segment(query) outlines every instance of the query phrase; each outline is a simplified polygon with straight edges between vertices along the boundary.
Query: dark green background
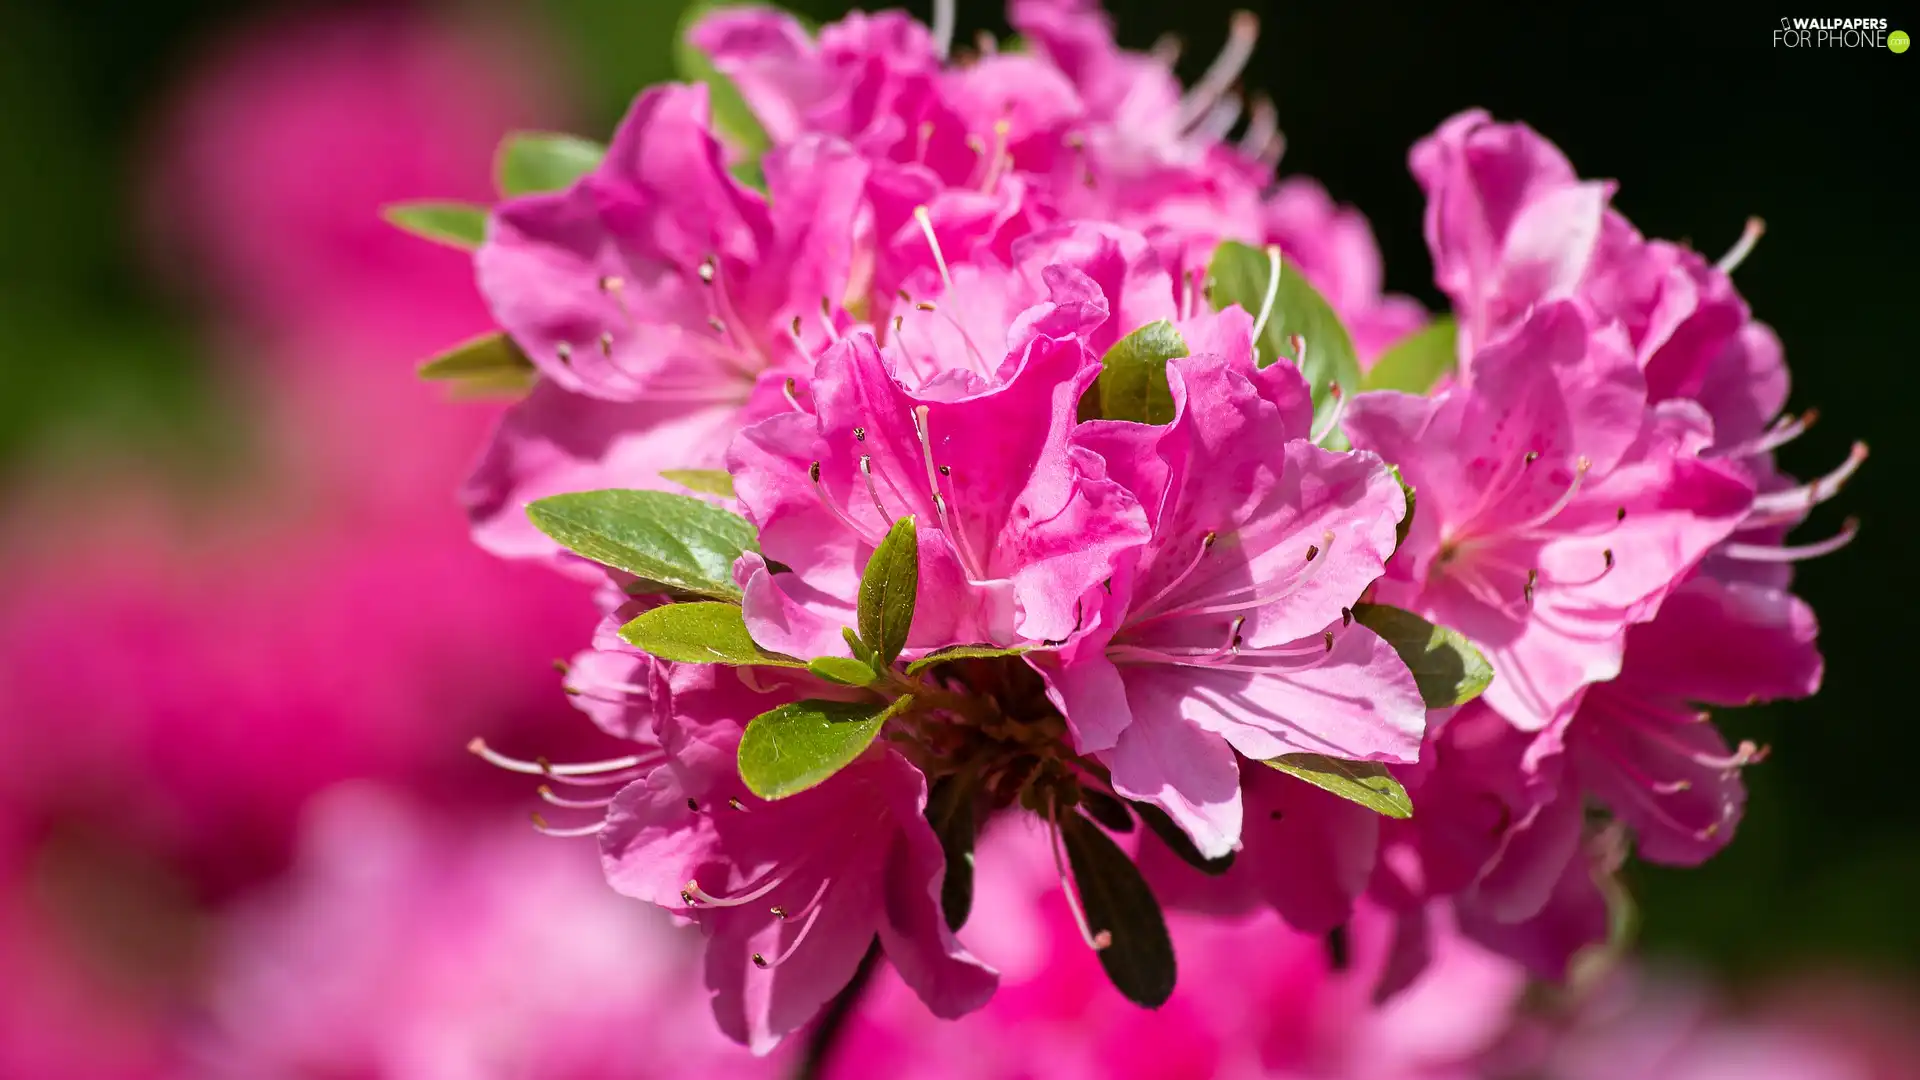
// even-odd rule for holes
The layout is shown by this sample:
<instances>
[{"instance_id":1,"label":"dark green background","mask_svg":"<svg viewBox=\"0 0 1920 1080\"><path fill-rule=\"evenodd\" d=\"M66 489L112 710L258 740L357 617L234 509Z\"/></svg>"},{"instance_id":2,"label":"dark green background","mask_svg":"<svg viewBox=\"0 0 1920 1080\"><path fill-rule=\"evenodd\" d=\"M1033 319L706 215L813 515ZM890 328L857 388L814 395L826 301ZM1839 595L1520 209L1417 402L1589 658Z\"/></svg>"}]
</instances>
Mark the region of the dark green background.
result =
<instances>
[{"instance_id":1,"label":"dark green background","mask_svg":"<svg viewBox=\"0 0 1920 1080\"><path fill-rule=\"evenodd\" d=\"M1748 774L1754 797L1747 822L1728 853L1700 871L1635 871L1648 947L1703 956L1738 974L1829 959L1910 975L1920 970L1920 841L1916 832L1913 600L1914 367L1920 356L1911 327L1920 269L1912 255L1912 153L1920 52L1771 50L1778 12L1733 16L1592 6L1528 12L1515 5L1385 7L1295 2L1259 10L1266 29L1246 82L1276 98L1290 148L1283 168L1312 175L1370 215L1387 258L1389 285L1438 306L1419 229L1421 199L1404 166L1407 147L1450 113L1473 104L1530 123L1560 144L1584 174L1620 180L1619 206L1649 235L1689 239L1712 256L1731 244L1749 213L1766 218L1769 233L1736 277L1745 295L1785 339L1795 378L1794 407L1819 406L1822 423L1782 455L1803 476L1837 463L1855 436L1873 445L1864 474L1805 531L1818 538L1858 513L1865 529L1849 552L1805 566L1800 588L1823 618L1828 687L1816 701L1722 716L1732 733L1772 744L1774 756ZM232 0L7 3L0 6L0 375L0 474L19 471L32 450L114 440L201 470L218 460L218 387L207 385L177 282L162 282L135 256L128 223L139 142L159 102L209 36L272 6ZM664 76L676 3L653 0L558 0L513 10L557 29L591 134L603 135L639 83ZM1142 47L1166 29L1187 39L1183 68L1191 78L1221 43L1230 3L1118 3L1124 41ZM999 22L997 7L962 3L962 33ZM1845 13L1885 15L1894 27L1920 33L1913 7ZM809 0L806 13L831 18L838 5Z\"/></svg>"}]
</instances>

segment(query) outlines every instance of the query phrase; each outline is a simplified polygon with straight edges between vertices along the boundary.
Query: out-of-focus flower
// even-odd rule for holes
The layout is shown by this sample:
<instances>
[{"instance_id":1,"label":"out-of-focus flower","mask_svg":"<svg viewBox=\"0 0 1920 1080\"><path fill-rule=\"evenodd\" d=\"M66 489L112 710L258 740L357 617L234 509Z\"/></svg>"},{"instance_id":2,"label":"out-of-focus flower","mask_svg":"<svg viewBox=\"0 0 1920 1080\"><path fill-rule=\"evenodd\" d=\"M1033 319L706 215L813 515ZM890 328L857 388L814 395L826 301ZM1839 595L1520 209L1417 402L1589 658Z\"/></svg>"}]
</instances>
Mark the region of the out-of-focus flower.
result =
<instances>
[{"instance_id":1,"label":"out-of-focus flower","mask_svg":"<svg viewBox=\"0 0 1920 1080\"><path fill-rule=\"evenodd\" d=\"M333 790L313 804L293 871L231 913L215 947L210 1014L192 1045L195 1077L365 1077L371 1080L633 1080L684 1076L749 1078L779 1075L777 1066L731 1045L705 1021L686 940L656 913L613 895L582 854L507 825L467 834L381 789L354 785Z\"/></svg>"}]
</instances>

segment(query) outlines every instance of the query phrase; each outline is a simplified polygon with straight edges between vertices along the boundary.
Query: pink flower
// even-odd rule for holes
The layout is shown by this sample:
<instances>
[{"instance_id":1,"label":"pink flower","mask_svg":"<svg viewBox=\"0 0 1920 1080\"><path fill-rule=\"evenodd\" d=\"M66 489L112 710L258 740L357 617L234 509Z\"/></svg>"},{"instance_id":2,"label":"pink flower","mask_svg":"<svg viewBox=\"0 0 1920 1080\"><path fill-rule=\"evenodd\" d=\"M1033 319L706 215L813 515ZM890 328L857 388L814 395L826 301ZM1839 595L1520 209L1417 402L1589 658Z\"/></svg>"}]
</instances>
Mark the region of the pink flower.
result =
<instances>
[{"instance_id":1,"label":"pink flower","mask_svg":"<svg viewBox=\"0 0 1920 1080\"><path fill-rule=\"evenodd\" d=\"M1751 488L1738 475L1699 457L1712 429L1698 409L1682 402L1646 410L1644 384L1618 328L1599 325L1575 303L1542 304L1519 328L1475 354L1473 383L1428 399L1393 393L1359 395L1348 411L1347 430L1354 443L1395 462L1418 492L1420 513L1378 596L1464 633L1486 653L1498 673L1485 699L1512 722L1532 731L1546 725L1583 687L1618 674L1626 627L1649 616L1669 589L1739 522L1751 503Z\"/></svg>"},{"instance_id":2,"label":"pink flower","mask_svg":"<svg viewBox=\"0 0 1920 1080\"><path fill-rule=\"evenodd\" d=\"M602 164L565 191L521 196L495 208L487 242L475 256L479 280L497 319L549 381L561 388L615 401L743 403L761 371L805 370L804 360L837 333L837 305L860 292L854 277L855 216L867 166L836 142L806 140L784 146L765 160L770 196L780 209L728 176L719 144L710 131L705 89L669 85L643 93L620 126Z\"/></svg>"},{"instance_id":3,"label":"pink flower","mask_svg":"<svg viewBox=\"0 0 1920 1080\"><path fill-rule=\"evenodd\" d=\"M1342 615L1381 572L1406 507L1403 494L1384 465L1370 454L1334 454L1305 441L1310 409L1306 384L1289 364L1253 370L1249 336L1223 336L1232 351L1175 359L1167 367L1176 416L1166 427L1100 420L1083 424L1074 441L1099 455L1142 504L1153 531L1147 546L1085 613L1085 625L1059 653L1033 656L1083 753L1099 752L1111 767L1116 792L1166 808L1210 857L1231 851L1239 839L1242 809L1235 751L1258 760L1301 751L1357 760L1411 761L1424 725L1424 708L1404 663L1376 634ZM1217 321L1246 331L1246 315L1232 310Z\"/></svg>"},{"instance_id":4,"label":"pink flower","mask_svg":"<svg viewBox=\"0 0 1920 1080\"><path fill-rule=\"evenodd\" d=\"M811 1018L851 980L876 933L887 958L937 1015L950 1018L979 1007L993 993L994 973L967 953L950 934L939 903L945 861L939 841L925 821L926 777L896 753L879 746L822 785L774 803L748 793L733 763L740 734L751 717L808 692L764 668L754 674L715 666L677 665L669 676L672 709L661 718L666 763L628 786L612 801L600 839L607 878L615 889L696 921L707 936L706 978L722 1031L762 1055Z\"/></svg>"},{"instance_id":5,"label":"pink flower","mask_svg":"<svg viewBox=\"0 0 1920 1080\"><path fill-rule=\"evenodd\" d=\"M779 1072L727 1043L703 1021L690 985L691 944L603 888L587 861L521 830L462 832L377 788L341 788L327 794L311 811L291 876L246 899L224 920L215 949L209 1023L191 1039L196 1076L347 1075L386 1079L510 1075L538 1080L644 1080L692 1071L705 1077L767 1077Z\"/></svg>"},{"instance_id":6,"label":"pink flower","mask_svg":"<svg viewBox=\"0 0 1920 1080\"><path fill-rule=\"evenodd\" d=\"M1813 643L1817 632L1812 612L1799 600L1778 591L1743 583L1725 584L1702 575L1672 593L1655 619L1630 630L1621 676L1587 690L1563 737L1582 788L1604 803L1637 833L1636 852L1648 861L1692 865L1715 853L1729 841L1746 800L1738 768L1763 756L1750 742L1733 751L1696 705L1743 705L1766 699L1809 696L1818 689L1823 662Z\"/></svg>"},{"instance_id":7,"label":"pink flower","mask_svg":"<svg viewBox=\"0 0 1920 1080\"><path fill-rule=\"evenodd\" d=\"M757 573L747 587L747 622L763 646L801 656L846 655L839 628L848 624L861 566L895 519L913 515L921 535L921 597L909 645L918 649L972 642L1009 644L1065 638L1073 629L1082 598L1113 574L1121 553L1145 534L1140 510L1091 455L1068 444L1091 356L1080 339L1034 336L1020 348L1016 367L999 386L958 370L913 392L897 381L871 338L858 334L822 356L812 386L816 415L785 414L742 432L729 458L745 517L759 528L763 554L793 569L792 575ZM1105 315L1105 304L1087 278L1063 267L1060 282ZM805 610L790 616L778 614L796 603Z\"/></svg>"}]
</instances>

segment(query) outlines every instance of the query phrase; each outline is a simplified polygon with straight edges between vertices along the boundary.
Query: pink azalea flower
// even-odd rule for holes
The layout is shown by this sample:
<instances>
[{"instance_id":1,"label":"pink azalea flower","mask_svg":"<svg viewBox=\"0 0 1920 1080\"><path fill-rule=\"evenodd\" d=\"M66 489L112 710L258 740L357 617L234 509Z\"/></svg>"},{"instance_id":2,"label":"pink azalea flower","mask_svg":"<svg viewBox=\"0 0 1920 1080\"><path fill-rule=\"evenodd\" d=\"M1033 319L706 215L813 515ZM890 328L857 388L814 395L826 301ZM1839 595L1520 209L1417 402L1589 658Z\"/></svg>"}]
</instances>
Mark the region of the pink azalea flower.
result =
<instances>
[{"instance_id":1,"label":"pink azalea flower","mask_svg":"<svg viewBox=\"0 0 1920 1080\"><path fill-rule=\"evenodd\" d=\"M1043 833L1010 819L988 828L978 852L975 928L968 934L1002 973L1002 989L985 1008L954 1023L933 1023L905 985L884 972L865 996L826 1075L838 1078L881 1074L923 1080L1006 1080L1038 1073L1064 1078L1285 1077L1300 1080L1461 1080L1478 1075L1477 1061L1507 1027L1525 981L1519 969L1473 946L1439 922L1429 943L1432 962L1411 988L1381 1007L1371 993L1388 959L1393 920L1378 908L1364 907L1354 916L1346 967L1336 966L1321 935L1295 932L1269 912L1220 917L1171 911L1167 919L1184 974L1171 1000L1155 1012L1142 1012L1113 992L1081 940L1067 905L1056 891Z\"/></svg>"},{"instance_id":2,"label":"pink azalea flower","mask_svg":"<svg viewBox=\"0 0 1920 1080\"><path fill-rule=\"evenodd\" d=\"M846 655L839 628L849 624L861 566L895 519L913 515L920 533L921 597L909 645L921 649L975 641L1005 644L1061 639L1073 631L1079 602L1114 572L1120 554L1145 533L1140 510L1088 452L1070 447L1068 438L1092 358L1078 336L1047 337L1042 316L1009 377L997 386L959 370L912 392L897 381L870 336L857 335L822 355L812 386L816 416L792 412L743 431L729 457L744 515L759 528L763 554L793 569L792 575L757 572L747 586L747 623L763 646L801 656ZM1063 267L1061 280L1105 319L1105 302L1086 277Z\"/></svg>"},{"instance_id":3,"label":"pink azalea flower","mask_svg":"<svg viewBox=\"0 0 1920 1080\"><path fill-rule=\"evenodd\" d=\"M1812 612L1798 599L1769 588L1740 583L1726 584L1701 575L1671 594L1655 619L1630 630L1621 676L1587 690L1563 735L1579 784L1636 831L1636 852L1649 861L1689 865L1701 862L1728 843L1746 800L1738 768L1763 756L1750 742L1733 751L1696 705L1745 705L1759 700L1810 696L1819 686L1823 662L1814 644L1817 631Z\"/></svg>"},{"instance_id":4,"label":"pink azalea flower","mask_svg":"<svg viewBox=\"0 0 1920 1080\"><path fill-rule=\"evenodd\" d=\"M811 1018L852 979L876 934L890 962L937 1016L956 1017L984 1003L994 990L994 973L957 944L941 912L940 893L945 861L939 841L925 820L927 779L899 754L879 746L822 785L775 803L750 794L736 773L735 750L746 720L787 701L832 689L823 684L802 688L764 668L753 673L715 666L677 665L668 677L673 704L660 720L666 763L623 788L608 808L600 839L608 880L617 890L695 920L708 937L706 972L720 1029L762 1055Z\"/></svg>"},{"instance_id":5,"label":"pink azalea flower","mask_svg":"<svg viewBox=\"0 0 1920 1080\"><path fill-rule=\"evenodd\" d=\"M587 862L522 830L462 832L380 789L347 787L330 792L312 808L291 875L243 900L222 923L214 949L209 1017L189 1038L197 1077L352 1076L389 1080L511 1075L536 1080L641 1080L665 1076L770 1077L780 1072L729 1043L703 1021L691 985L692 944L605 889Z\"/></svg>"},{"instance_id":6,"label":"pink azalea flower","mask_svg":"<svg viewBox=\"0 0 1920 1080\"><path fill-rule=\"evenodd\" d=\"M1702 413L1684 401L1646 410L1644 383L1618 327L1600 326L1574 302L1542 304L1519 328L1476 353L1472 388L1457 387L1431 399L1391 393L1359 395L1349 408L1346 429L1355 444L1395 462L1419 494L1421 512L1378 597L1463 632L1487 654L1498 674L1485 699L1514 723L1533 731L1545 726L1585 686L1618 675L1626 627L1649 616L1665 594L1748 512L1753 490L1735 473L1699 457L1712 429Z\"/></svg>"},{"instance_id":7,"label":"pink azalea flower","mask_svg":"<svg viewBox=\"0 0 1920 1080\"><path fill-rule=\"evenodd\" d=\"M1145 508L1153 534L1134 565L1123 567L1073 640L1057 653L1033 656L1083 753L1099 752L1111 767L1116 792L1161 806L1186 828L1204 854L1222 856L1239 841L1242 806L1235 751L1258 760L1301 751L1357 760L1412 761L1426 714L1406 666L1381 638L1343 614L1382 571L1405 511L1405 497L1382 462L1369 454L1334 454L1304 440L1311 415L1306 384L1289 364L1253 370L1249 334L1233 352L1174 359L1167 367L1176 416L1164 427L1109 421L1089 421L1076 435L1076 443L1099 454ZM1245 315L1235 310L1218 321L1245 329Z\"/></svg>"}]
</instances>

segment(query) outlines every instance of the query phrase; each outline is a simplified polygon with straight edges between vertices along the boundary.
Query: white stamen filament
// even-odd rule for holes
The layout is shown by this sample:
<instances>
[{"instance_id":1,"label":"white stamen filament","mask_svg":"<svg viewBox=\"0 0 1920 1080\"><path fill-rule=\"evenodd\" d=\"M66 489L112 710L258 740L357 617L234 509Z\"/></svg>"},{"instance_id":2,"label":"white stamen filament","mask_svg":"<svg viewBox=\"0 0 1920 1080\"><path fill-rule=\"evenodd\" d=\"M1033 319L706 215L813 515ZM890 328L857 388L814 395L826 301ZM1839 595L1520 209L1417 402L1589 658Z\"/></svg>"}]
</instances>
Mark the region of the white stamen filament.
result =
<instances>
[{"instance_id":1,"label":"white stamen filament","mask_svg":"<svg viewBox=\"0 0 1920 1080\"><path fill-rule=\"evenodd\" d=\"M954 288L948 266L934 230L927 207L923 205L915 208L913 215L925 236L936 263L940 276L945 287L950 292Z\"/></svg>"},{"instance_id":2,"label":"white stamen filament","mask_svg":"<svg viewBox=\"0 0 1920 1080\"><path fill-rule=\"evenodd\" d=\"M1062 891L1084 943L1096 952L1103 950L1111 945L1112 939L1110 932L1104 929L1096 933L1091 928L1075 884L1066 867L1062 852L1063 845L1058 818L1057 803L1050 792L1048 825L1053 856Z\"/></svg>"},{"instance_id":3,"label":"white stamen filament","mask_svg":"<svg viewBox=\"0 0 1920 1080\"><path fill-rule=\"evenodd\" d=\"M797 953L824 911L824 904L820 902L832 880L828 879L822 882L813 899L809 902L806 920L794 940L780 953L770 960L756 952L752 955L755 966L764 970L779 966Z\"/></svg>"},{"instance_id":4,"label":"white stamen filament","mask_svg":"<svg viewBox=\"0 0 1920 1080\"><path fill-rule=\"evenodd\" d=\"M1150 613L1182 584L1195 572L1206 555L1217 541L1217 532L1210 531L1203 536L1200 546L1186 568L1153 594L1150 598L1135 609L1135 619L1143 618Z\"/></svg>"},{"instance_id":5,"label":"white stamen filament","mask_svg":"<svg viewBox=\"0 0 1920 1080\"><path fill-rule=\"evenodd\" d=\"M834 501L826 490L822 481L820 463L815 461L810 467L810 477L817 496L824 506L845 526L868 543L877 546L882 538L874 535L872 531L851 517Z\"/></svg>"},{"instance_id":6,"label":"white stamen filament","mask_svg":"<svg viewBox=\"0 0 1920 1080\"><path fill-rule=\"evenodd\" d=\"M1742 234L1735 243L1716 264L1716 269L1730 275L1749 255L1765 232L1765 225L1762 219L1756 216L1747 218Z\"/></svg>"},{"instance_id":7,"label":"white stamen filament","mask_svg":"<svg viewBox=\"0 0 1920 1080\"><path fill-rule=\"evenodd\" d=\"M682 891L684 898L690 898L703 906L714 908L722 908L742 906L758 900L782 885L791 878L792 870L785 874L774 873L765 881L747 886L749 891L732 897L718 897L704 891L695 879L688 881Z\"/></svg>"},{"instance_id":8,"label":"white stamen filament","mask_svg":"<svg viewBox=\"0 0 1920 1080\"><path fill-rule=\"evenodd\" d=\"M497 767L508 771L529 775L552 777L573 776L586 776L635 768L654 760L644 756L633 755L596 762L561 764L554 764L544 761L531 762L502 755L488 746L483 739L477 737L468 743L468 751Z\"/></svg>"},{"instance_id":9,"label":"white stamen filament","mask_svg":"<svg viewBox=\"0 0 1920 1080\"><path fill-rule=\"evenodd\" d=\"M859 470L862 475L868 492L873 505L882 520L890 527L894 521L893 517L887 511L881 499L874 481L871 463L871 456L863 454L859 460Z\"/></svg>"},{"instance_id":10,"label":"white stamen filament","mask_svg":"<svg viewBox=\"0 0 1920 1080\"><path fill-rule=\"evenodd\" d=\"M1525 534L1550 523L1574 501L1583 486L1584 479L1591 469L1591 461L1583 455L1576 459L1574 477L1569 485L1556 500L1545 509L1523 523L1510 527L1509 532Z\"/></svg>"},{"instance_id":11,"label":"white stamen filament","mask_svg":"<svg viewBox=\"0 0 1920 1080\"><path fill-rule=\"evenodd\" d=\"M1784 513L1794 516L1832 498L1868 457L1868 449L1865 443L1855 441L1846 460L1828 474L1806 484L1790 489L1760 495L1755 498L1751 514L1765 516Z\"/></svg>"},{"instance_id":12,"label":"white stamen filament","mask_svg":"<svg viewBox=\"0 0 1920 1080\"><path fill-rule=\"evenodd\" d=\"M789 377L784 381L782 393L793 412L805 412L797 397L797 383L795 378Z\"/></svg>"},{"instance_id":13,"label":"white stamen filament","mask_svg":"<svg viewBox=\"0 0 1920 1080\"><path fill-rule=\"evenodd\" d=\"M1202 117L1213 104L1237 79L1252 56L1259 30L1258 20L1250 11L1236 11L1231 18L1228 39L1221 51L1181 103L1176 122L1179 129L1184 131Z\"/></svg>"},{"instance_id":14,"label":"white stamen filament","mask_svg":"<svg viewBox=\"0 0 1920 1080\"><path fill-rule=\"evenodd\" d=\"M1599 748L1599 757L1622 774L1629 781L1624 786L1645 810L1662 825L1675 832L1702 840L1710 840L1718 831L1721 822L1716 821L1704 827L1696 828L1680 821L1663 805L1658 796L1679 792L1658 790L1660 786L1644 774L1630 765L1610 747L1603 745ZM1723 804L1720 811L1724 815L1726 809Z\"/></svg>"},{"instance_id":15,"label":"white stamen filament","mask_svg":"<svg viewBox=\"0 0 1920 1080\"><path fill-rule=\"evenodd\" d=\"M1333 407L1328 413L1318 431L1310 433L1311 442L1319 446L1337 430L1344 414L1348 398L1337 381L1328 384L1328 392L1333 402Z\"/></svg>"},{"instance_id":16,"label":"white stamen filament","mask_svg":"<svg viewBox=\"0 0 1920 1080\"><path fill-rule=\"evenodd\" d=\"M933 49L943 61L949 57L956 27L957 9L956 0L933 0L933 20L931 31Z\"/></svg>"},{"instance_id":17,"label":"white stamen filament","mask_svg":"<svg viewBox=\"0 0 1920 1080\"><path fill-rule=\"evenodd\" d=\"M985 173L979 187L983 193L991 193L1011 160L1008 150L1008 137L1010 133L1010 122L1003 118L994 122L993 129L994 140L991 154L988 159Z\"/></svg>"},{"instance_id":18,"label":"white stamen filament","mask_svg":"<svg viewBox=\"0 0 1920 1080\"><path fill-rule=\"evenodd\" d=\"M1281 271L1281 253L1278 245L1268 245L1266 249L1270 267L1269 278L1265 294L1252 331L1252 336L1257 342L1271 316L1277 297L1277 292ZM1255 360L1258 364L1258 347L1256 343L1255 350Z\"/></svg>"},{"instance_id":19,"label":"white stamen filament","mask_svg":"<svg viewBox=\"0 0 1920 1080\"><path fill-rule=\"evenodd\" d=\"M1214 594L1188 600L1184 606L1129 621L1129 627L1137 627L1151 621L1172 617L1193 617L1217 614L1229 614L1264 607L1285 599L1310 585L1328 562L1337 537L1331 529L1324 531L1321 544L1310 547L1311 556L1306 560L1306 570L1275 592L1260 596L1259 589L1266 583L1257 582L1239 586ZM1255 595L1245 599L1232 598L1252 590Z\"/></svg>"},{"instance_id":20,"label":"white stamen filament","mask_svg":"<svg viewBox=\"0 0 1920 1080\"><path fill-rule=\"evenodd\" d=\"M1183 49L1182 41L1177 35L1170 33L1162 33L1148 49L1148 55L1162 67L1170 69L1176 64Z\"/></svg>"},{"instance_id":21,"label":"white stamen filament","mask_svg":"<svg viewBox=\"0 0 1920 1080\"><path fill-rule=\"evenodd\" d=\"M1838 534L1823 541L1799 546L1777 546L1742 543L1726 543L1720 550L1721 554L1738 560L1760 562L1791 562L1819 557L1841 549L1853 540L1858 531L1859 521L1849 517Z\"/></svg>"},{"instance_id":22,"label":"white stamen filament","mask_svg":"<svg viewBox=\"0 0 1920 1080\"><path fill-rule=\"evenodd\" d=\"M570 809L604 809L612 804L614 797L610 796L601 799L583 800L569 799L558 795L547 785L543 784L537 790L543 801L558 807Z\"/></svg>"},{"instance_id":23,"label":"white stamen filament","mask_svg":"<svg viewBox=\"0 0 1920 1080\"><path fill-rule=\"evenodd\" d=\"M1211 142L1223 140L1240 118L1243 108L1243 102L1237 94L1228 94L1212 106L1195 127L1193 132Z\"/></svg>"},{"instance_id":24,"label":"white stamen filament","mask_svg":"<svg viewBox=\"0 0 1920 1080\"><path fill-rule=\"evenodd\" d=\"M1254 98L1248 126L1239 143L1240 150L1243 155L1257 159L1263 156L1278 134L1278 119L1277 110L1271 100L1263 95Z\"/></svg>"}]
</instances>

